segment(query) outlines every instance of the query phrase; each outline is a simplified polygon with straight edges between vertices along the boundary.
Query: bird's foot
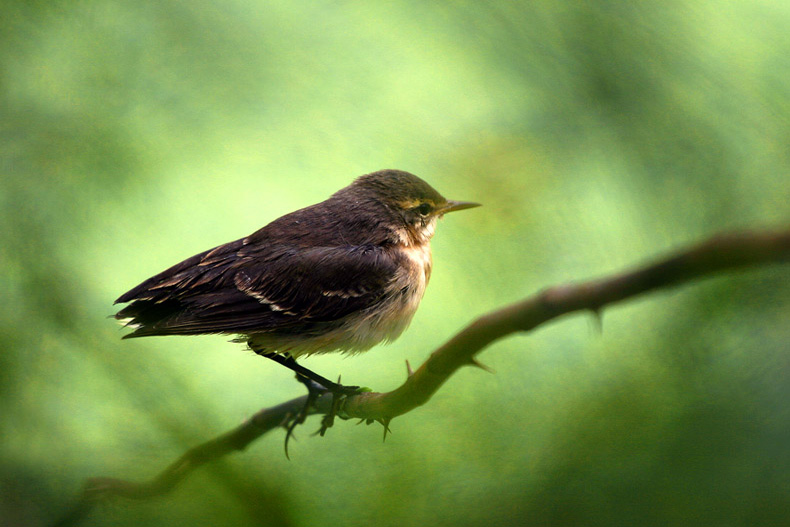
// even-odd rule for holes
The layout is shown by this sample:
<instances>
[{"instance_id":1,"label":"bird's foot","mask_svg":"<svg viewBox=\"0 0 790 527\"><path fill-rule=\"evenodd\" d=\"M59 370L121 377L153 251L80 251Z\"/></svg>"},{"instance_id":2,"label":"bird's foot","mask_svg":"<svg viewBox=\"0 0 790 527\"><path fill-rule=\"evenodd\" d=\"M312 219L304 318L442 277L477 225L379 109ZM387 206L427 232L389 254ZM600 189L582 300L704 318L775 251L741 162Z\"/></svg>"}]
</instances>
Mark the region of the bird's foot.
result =
<instances>
[{"instance_id":1,"label":"bird's foot","mask_svg":"<svg viewBox=\"0 0 790 527\"><path fill-rule=\"evenodd\" d=\"M296 378L308 389L308 395L302 408L295 414L287 418L284 424L286 429L285 448L286 457L289 458L288 443L296 427L305 422L306 418L316 408L316 404L320 398L330 394L332 398L331 407L322 419L321 426L316 433L323 436L329 428L333 426L335 417L345 418L342 412L343 403L348 396L371 390L367 388L354 386L345 386L339 383L326 380L320 384L297 373Z\"/></svg>"},{"instance_id":2,"label":"bird's foot","mask_svg":"<svg viewBox=\"0 0 790 527\"><path fill-rule=\"evenodd\" d=\"M323 437L327 430L333 426L335 417L339 417L342 419L348 419L342 411L343 405L348 396L356 395L364 392L371 391L369 388L356 386L345 386L340 383L340 378L337 383L333 383L333 387L329 390L332 395L332 402L329 410L322 419L320 428L316 433Z\"/></svg>"},{"instance_id":3,"label":"bird's foot","mask_svg":"<svg viewBox=\"0 0 790 527\"><path fill-rule=\"evenodd\" d=\"M287 416L283 425L286 430L286 434L284 447L286 458L290 459L289 456L288 445L291 438L296 427L305 422L306 418L315 407L315 403L327 392L326 388L313 381L296 373L296 378L307 388L308 392L305 402L301 409L297 412Z\"/></svg>"}]
</instances>

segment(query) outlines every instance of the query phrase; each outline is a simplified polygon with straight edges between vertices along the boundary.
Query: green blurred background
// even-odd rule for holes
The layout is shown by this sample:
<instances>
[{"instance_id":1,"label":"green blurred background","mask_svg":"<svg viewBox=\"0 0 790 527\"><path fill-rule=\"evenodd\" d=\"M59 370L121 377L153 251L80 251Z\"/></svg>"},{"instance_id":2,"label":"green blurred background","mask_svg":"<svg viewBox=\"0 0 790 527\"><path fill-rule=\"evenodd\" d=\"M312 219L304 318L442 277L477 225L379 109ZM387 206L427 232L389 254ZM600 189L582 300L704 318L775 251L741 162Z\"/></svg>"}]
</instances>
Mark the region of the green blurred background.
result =
<instances>
[{"instance_id":1,"label":"green blurred background","mask_svg":"<svg viewBox=\"0 0 790 527\"><path fill-rule=\"evenodd\" d=\"M45 525L69 507L87 476L148 479L190 447L235 426L254 412L303 393L289 373L219 336L119 340L123 333L111 316L114 298L149 276L194 253L247 234L282 214L323 199L362 173L393 167L419 174L450 198L483 202L485 207L444 219L434 240L435 275L412 326L398 342L351 359L329 356L307 359L305 365L344 382L390 391L405 379L405 359L415 364L474 317L554 284L616 272L729 228L786 226L790 217L790 2L765 0L636 2L351 2L5 1L0 4L0 232L0 519L4 525ZM324 438L311 437L316 418L299 430L287 462L280 431L197 473L168 497L139 503L117 500L97 508L84 525L707 525L787 524L790 514L790 288L786 267L735 273L607 309L601 334L587 316L568 317L532 334L501 341L480 356L497 374L461 370L426 406L392 422L393 435L382 445L382 427L339 422Z\"/></svg>"}]
</instances>

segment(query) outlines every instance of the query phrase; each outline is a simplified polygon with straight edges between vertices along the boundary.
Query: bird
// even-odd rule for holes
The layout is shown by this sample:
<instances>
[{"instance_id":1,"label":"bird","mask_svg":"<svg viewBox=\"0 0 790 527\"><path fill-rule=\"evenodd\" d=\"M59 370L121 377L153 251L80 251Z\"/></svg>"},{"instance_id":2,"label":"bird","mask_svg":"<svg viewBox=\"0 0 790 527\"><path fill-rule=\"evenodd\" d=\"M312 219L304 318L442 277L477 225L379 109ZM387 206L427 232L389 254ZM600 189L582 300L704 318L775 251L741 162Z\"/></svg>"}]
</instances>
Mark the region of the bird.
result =
<instances>
[{"instance_id":1,"label":"bird","mask_svg":"<svg viewBox=\"0 0 790 527\"><path fill-rule=\"evenodd\" d=\"M175 335L232 334L237 342L245 342L252 351L286 366L334 393L349 393L345 388L296 363L296 358L334 352L356 355L380 343L393 341L407 328L426 290L433 269L430 245L438 220L446 213L477 207L479 203L448 200L422 179L403 170L385 169L360 176L326 200L280 217L252 234L196 254L146 280L119 297L115 304L127 304L113 316L133 331L122 338Z\"/></svg>"}]
</instances>

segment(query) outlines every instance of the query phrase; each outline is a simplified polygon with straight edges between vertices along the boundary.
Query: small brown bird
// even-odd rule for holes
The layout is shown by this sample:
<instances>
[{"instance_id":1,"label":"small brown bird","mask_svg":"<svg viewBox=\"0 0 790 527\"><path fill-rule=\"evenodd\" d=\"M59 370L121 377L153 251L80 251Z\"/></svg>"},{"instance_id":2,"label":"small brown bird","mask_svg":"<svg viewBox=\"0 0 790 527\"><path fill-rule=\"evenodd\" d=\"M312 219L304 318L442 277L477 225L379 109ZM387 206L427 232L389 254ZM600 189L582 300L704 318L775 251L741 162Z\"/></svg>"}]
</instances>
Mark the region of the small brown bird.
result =
<instances>
[{"instance_id":1,"label":"small brown bird","mask_svg":"<svg viewBox=\"0 0 790 527\"><path fill-rule=\"evenodd\" d=\"M432 265L430 243L437 222L445 213L475 207L480 204L447 200L419 177L399 170L383 170L362 176L322 202L282 216L251 235L195 255L149 279L122 295L115 303L130 303L114 316L135 330L123 338L164 335L233 334L257 353L277 361L337 394L344 388L296 364L295 358L318 353L365 351L380 342L395 340L410 323L428 284Z\"/></svg>"}]
</instances>

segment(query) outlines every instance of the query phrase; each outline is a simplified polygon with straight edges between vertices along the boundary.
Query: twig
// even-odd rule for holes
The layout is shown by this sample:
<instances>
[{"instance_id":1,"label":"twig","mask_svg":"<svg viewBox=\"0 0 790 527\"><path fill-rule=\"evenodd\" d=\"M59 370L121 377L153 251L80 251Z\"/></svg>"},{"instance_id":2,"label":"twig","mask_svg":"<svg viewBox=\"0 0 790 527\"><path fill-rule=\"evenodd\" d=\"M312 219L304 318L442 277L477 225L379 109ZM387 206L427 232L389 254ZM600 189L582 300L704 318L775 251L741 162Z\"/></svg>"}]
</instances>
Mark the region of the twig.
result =
<instances>
[{"instance_id":1,"label":"twig","mask_svg":"<svg viewBox=\"0 0 790 527\"><path fill-rule=\"evenodd\" d=\"M771 232L740 232L716 236L698 245L652 264L606 278L575 284L552 287L522 301L481 316L439 348L414 372L407 364L408 378L400 387L389 393L368 392L347 397L341 409L341 415L384 424L386 430L390 420L426 403L450 376L461 367L467 365L485 368L473 356L493 342L512 333L529 331L564 314L587 310L599 315L603 307L654 290L680 284L719 272L749 266L790 262L790 230ZM237 450L241 450L264 434L280 426L303 407L306 397L301 397L270 408L264 409L235 429L189 450L178 460L149 482L137 483L111 478L92 478L87 481L79 502L57 525L73 525L89 513L95 504L111 496L142 499L167 493L199 466ZM321 396L311 412L325 414L331 408L331 397Z\"/></svg>"}]
</instances>

